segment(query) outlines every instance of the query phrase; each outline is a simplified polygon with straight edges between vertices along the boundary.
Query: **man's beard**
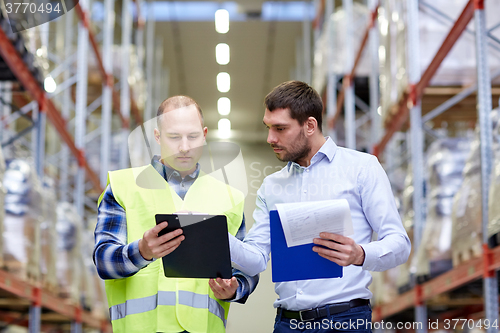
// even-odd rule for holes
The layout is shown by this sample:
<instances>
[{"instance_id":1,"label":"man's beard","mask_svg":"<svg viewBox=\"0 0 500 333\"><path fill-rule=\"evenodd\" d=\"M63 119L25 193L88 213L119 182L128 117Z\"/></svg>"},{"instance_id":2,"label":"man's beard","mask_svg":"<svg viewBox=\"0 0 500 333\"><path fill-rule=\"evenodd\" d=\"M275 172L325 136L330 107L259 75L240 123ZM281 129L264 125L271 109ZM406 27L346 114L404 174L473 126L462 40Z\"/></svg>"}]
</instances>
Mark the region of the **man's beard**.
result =
<instances>
[{"instance_id":1,"label":"man's beard","mask_svg":"<svg viewBox=\"0 0 500 333\"><path fill-rule=\"evenodd\" d=\"M284 147L273 145L270 146L273 148L283 149L285 153L281 159L278 154L276 154L277 158L282 162L295 161L299 160L307 156L311 150L311 148L303 131L301 131L295 141L295 145L287 149Z\"/></svg>"}]
</instances>

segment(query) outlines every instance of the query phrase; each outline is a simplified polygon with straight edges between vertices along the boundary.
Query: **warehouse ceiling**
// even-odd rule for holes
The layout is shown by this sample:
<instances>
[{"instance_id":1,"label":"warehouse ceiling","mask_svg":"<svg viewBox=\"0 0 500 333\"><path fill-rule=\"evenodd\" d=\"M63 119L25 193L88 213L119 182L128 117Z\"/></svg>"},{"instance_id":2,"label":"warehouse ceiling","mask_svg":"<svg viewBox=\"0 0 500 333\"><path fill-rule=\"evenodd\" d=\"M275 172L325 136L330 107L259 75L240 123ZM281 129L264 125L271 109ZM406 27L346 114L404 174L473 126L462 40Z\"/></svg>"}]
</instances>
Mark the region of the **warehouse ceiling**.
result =
<instances>
[{"instance_id":1,"label":"warehouse ceiling","mask_svg":"<svg viewBox=\"0 0 500 333\"><path fill-rule=\"evenodd\" d=\"M237 0L238 11L248 17L243 21L230 21L230 31L223 35L216 32L214 21L180 21L156 22L155 29L158 43L163 43L163 63L169 70L168 95L186 94L192 97L199 103L205 114L206 124L213 134L221 117L217 111L217 100L221 97L228 97L231 101L231 113L227 116L235 133L234 137L260 141L265 140L265 129L262 123L264 97L274 87L280 83L291 79L291 72L295 66L296 41L302 36L302 21L264 21L258 17L263 1L257 0ZM230 47L230 62L226 65L218 65L215 58L215 48L218 43L227 43ZM216 77L219 72L228 72L231 77L231 90L226 93L219 92L216 85Z\"/></svg>"}]
</instances>

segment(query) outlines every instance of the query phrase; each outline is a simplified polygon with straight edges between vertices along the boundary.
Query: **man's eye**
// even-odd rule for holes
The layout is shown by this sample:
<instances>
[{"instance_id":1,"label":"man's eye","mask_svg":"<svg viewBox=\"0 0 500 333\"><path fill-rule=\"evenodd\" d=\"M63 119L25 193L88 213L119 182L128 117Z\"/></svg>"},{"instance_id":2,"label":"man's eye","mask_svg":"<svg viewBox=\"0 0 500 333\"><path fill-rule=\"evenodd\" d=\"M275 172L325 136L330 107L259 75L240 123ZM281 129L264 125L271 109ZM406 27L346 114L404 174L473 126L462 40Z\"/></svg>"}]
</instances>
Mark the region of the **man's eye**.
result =
<instances>
[{"instance_id":1,"label":"man's eye","mask_svg":"<svg viewBox=\"0 0 500 333\"><path fill-rule=\"evenodd\" d=\"M199 137L197 136L190 136L187 138L192 139L196 139Z\"/></svg>"},{"instance_id":2,"label":"man's eye","mask_svg":"<svg viewBox=\"0 0 500 333\"><path fill-rule=\"evenodd\" d=\"M172 136L168 138L171 138L169 139L176 140L181 138L178 136Z\"/></svg>"},{"instance_id":3,"label":"man's eye","mask_svg":"<svg viewBox=\"0 0 500 333\"><path fill-rule=\"evenodd\" d=\"M282 131L286 128L277 127L276 129L279 131Z\"/></svg>"}]
</instances>

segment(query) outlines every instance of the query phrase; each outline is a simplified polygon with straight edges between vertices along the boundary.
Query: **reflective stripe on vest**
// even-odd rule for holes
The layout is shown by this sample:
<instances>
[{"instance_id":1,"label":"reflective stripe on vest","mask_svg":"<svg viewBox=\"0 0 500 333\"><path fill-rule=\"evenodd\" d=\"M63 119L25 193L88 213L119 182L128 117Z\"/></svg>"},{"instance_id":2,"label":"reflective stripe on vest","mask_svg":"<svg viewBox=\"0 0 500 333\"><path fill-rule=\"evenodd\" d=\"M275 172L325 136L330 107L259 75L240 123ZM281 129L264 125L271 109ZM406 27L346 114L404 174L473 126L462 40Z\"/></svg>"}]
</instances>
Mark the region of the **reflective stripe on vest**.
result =
<instances>
[{"instance_id":1,"label":"reflective stripe on vest","mask_svg":"<svg viewBox=\"0 0 500 333\"><path fill-rule=\"evenodd\" d=\"M110 320L116 320L121 319L128 315L142 313L154 310L159 305L176 306L176 293L172 291L159 291L156 295L140 298L128 300L124 303L118 304L113 306L109 309L110 313ZM223 307L215 300L204 294L199 294L187 291L179 291L179 304L196 308L207 308L209 312L221 319L226 327L225 311Z\"/></svg>"}]
</instances>

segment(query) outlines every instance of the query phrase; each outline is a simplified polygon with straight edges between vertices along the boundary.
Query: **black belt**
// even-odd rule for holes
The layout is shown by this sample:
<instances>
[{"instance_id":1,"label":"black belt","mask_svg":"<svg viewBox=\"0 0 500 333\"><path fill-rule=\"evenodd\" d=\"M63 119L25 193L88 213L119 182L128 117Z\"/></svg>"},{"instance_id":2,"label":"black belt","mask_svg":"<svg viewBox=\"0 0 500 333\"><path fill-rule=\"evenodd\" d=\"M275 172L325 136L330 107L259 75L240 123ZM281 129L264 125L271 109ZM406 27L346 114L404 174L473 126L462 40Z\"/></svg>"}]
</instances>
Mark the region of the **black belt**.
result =
<instances>
[{"instance_id":1,"label":"black belt","mask_svg":"<svg viewBox=\"0 0 500 333\"><path fill-rule=\"evenodd\" d=\"M280 308L278 308L278 315L290 319L295 319L303 321L308 321L317 319L331 315L340 313L348 310L351 308L367 305L370 303L368 299L354 299L348 302L331 304L313 309L298 311L291 311Z\"/></svg>"}]
</instances>

